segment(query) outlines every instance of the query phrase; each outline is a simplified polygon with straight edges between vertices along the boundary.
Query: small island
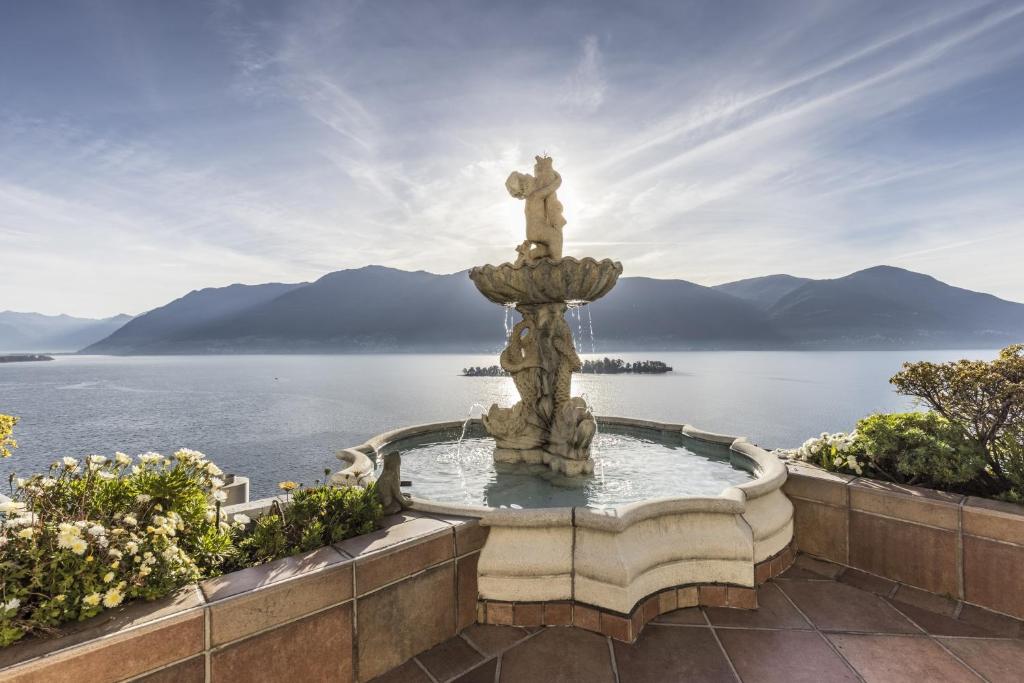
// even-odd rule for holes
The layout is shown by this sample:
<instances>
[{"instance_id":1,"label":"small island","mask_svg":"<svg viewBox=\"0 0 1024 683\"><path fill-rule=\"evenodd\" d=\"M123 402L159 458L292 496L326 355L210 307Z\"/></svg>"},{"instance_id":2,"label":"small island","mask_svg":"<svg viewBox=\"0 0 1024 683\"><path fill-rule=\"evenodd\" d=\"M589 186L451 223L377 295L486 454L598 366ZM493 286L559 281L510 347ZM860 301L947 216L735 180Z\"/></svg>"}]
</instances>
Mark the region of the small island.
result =
<instances>
[{"instance_id":1,"label":"small island","mask_svg":"<svg viewBox=\"0 0 1024 683\"><path fill-rule=\"evenodd\" d=\"M42 354L11 354L9 355L0 355L0 363L28 362L39 361L52 361L55 359L51 356Z\"/></svg>"},{"instance_id":2,"label":"small island","mask_svg":"<svg viewBox=\"0 0 1024 683\"><path fill-rule=\"evenodd\" d=\"M583 360L582 369L575 371L586 374L662 374L670 372L674 369L661 361L653 360L646 361L626 362L621 359L605 358L596 360ZM472 377L493 377L506 376L510 374L497 365L490 366L470 367L462 369L462 375Z\"/></svg>"}]
</instances>

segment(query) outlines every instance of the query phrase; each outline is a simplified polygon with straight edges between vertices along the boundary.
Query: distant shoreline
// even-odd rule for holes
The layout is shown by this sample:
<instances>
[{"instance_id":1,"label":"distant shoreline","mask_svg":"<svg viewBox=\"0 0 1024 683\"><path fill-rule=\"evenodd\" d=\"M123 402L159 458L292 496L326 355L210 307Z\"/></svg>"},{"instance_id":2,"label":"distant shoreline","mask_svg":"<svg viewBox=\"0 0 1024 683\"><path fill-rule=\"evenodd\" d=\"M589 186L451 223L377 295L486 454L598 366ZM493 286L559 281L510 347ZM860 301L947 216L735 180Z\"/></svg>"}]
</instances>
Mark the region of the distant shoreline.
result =
<instances>
[{"instance_id":1,"label":"distant shoreline","mask_svg":"<svg viewBox=\"0 0 1024 683\"><path fill-rule=\"evenodd\" d=\"M45 361L51 361L55 360L53 356L42 354L10 354L8 355L0 355L0 363L30 362Z\"/></svg>"}]
</instances>

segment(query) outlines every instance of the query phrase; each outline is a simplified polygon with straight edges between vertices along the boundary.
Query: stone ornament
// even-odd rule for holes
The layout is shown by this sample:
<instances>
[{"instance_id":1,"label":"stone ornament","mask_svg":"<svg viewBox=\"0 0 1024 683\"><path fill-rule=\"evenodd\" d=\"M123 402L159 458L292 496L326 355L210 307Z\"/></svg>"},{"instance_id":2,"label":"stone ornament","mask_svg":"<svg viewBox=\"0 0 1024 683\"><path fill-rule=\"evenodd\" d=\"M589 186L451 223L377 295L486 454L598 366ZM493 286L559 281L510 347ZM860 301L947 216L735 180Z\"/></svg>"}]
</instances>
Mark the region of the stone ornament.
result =
<instances>
[{"instance_id":1,"label":"stone ornament","mask_svg":"<svg viewBox=\"0 0 1024 683\"><path fill-rule=\"evenodd\" d=\"M622 271L621 264L610 260L578 259L562 256L562 230L566 224L556 192L562 181L550 157L535 157L534 175L512 172L505 184L512 197L525 200L526 240L516 248L516 262L478 267L470 270L470 277L480 292L492 302L513 307L523 316L513 329L500 360L501 367L511 374L521 400L508 409L494 404L483 418L483 424L496 443L495 462L545 463L552 469L572 477L594 471L589 448L597 429L596 421L583 398L570 396L572 372L581 368L571 331L564 317L569 305L582 305L606 295L613 287Z\"/></svg>"},{"instance_id":2,"label":"stone ornament","mask_svg":"<svg viewBox=\"0 0 1024 683\"><path fill-rule=\"evenodd\" d=\"M383 455L383 466L382 471L376 482L376 494L385 515L396 514L411 507L411 499L401 491L401 454L397 451L392 451Z\"/></svg>"}]
</instances>

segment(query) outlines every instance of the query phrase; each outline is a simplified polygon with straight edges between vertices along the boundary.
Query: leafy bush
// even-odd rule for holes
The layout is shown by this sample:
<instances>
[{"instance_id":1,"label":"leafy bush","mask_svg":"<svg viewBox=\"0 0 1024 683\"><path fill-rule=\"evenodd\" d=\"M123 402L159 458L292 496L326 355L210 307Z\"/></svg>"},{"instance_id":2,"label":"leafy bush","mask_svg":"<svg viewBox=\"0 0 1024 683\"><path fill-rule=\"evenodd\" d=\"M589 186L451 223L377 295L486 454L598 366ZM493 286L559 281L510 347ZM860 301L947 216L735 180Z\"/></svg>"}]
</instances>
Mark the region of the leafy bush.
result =
<instances>
[{"instance_id":1,"label":"leafy bush","mask_svg":"<svg viewBox=\"0 0 1024 683\"><path fill-rule=\"evenodd\" d=\"M337 488L326 486L296 489L287 506L281 506L253 522L250 528L239 528L234 531L238 553L233 561L238 566L250 566L314 549L373 531L378 525L383 511L376 495L375 486L364 488L355 487Z\"/></svg>"},{"instance_id":2,"label":"leafy bush","mask_svg":"<svg viewBox=\"0 0 1024 683\"><path fill-rule=\"evenodd\" d=\"M118 452L112 460L95 454L80 461L67 457L52 465L48 473L17 480L12 501L0 504L4 518L0 540L0 646L10 644L27 633L46 630L67 621L85 619L134 598L155 599L201 577L216 574L224 557L232 552L230 527L219 519L211 503L222 496L220 470L197 451L179 450L171 460L153 452L140 455L137 460Z\"/></svg>"}]
</instances>

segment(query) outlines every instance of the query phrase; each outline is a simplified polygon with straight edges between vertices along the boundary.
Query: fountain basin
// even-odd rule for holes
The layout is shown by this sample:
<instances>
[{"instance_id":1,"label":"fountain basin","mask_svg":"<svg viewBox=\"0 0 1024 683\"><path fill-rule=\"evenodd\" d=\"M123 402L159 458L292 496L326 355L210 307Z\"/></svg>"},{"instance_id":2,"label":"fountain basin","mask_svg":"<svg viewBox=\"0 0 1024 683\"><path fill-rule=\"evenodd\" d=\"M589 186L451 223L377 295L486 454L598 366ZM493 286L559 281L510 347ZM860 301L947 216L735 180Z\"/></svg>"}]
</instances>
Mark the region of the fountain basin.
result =
<instances>
[{"instance_id":1,"label":"fountain basin","mask_svg":"<svg viewBox=\"0 0 1024 683\"><path fill-rule=\"evenodd\" d=\"M594 301L602 297L612 289L622 272L622 264L608 259L599 261L589 257L577 259L570 256L555 260L544 258L529 262L479 266L471 269L469 276L481 293L492 302L503 305L531 305L551 303L584 303Z\"/></svg>"},{"instance_id":2,"label":"fountain basin","mask_svg":"<svg viewBox=\"0 0 1024 683\"><path fill-rule=\"evenodd\" d=\"M774 456L745 439L702 431L687 425L611 417L597 418L602 430L625 428L646 434L651 440L683 439L701 447L718 447L733 465L753 474L753 479L727 487L717 495L671 497L665 496L600 508L582 505L526 509L465 504L413 498L413 509L441 515L478 517L490 530L478 563L478 587L482 601L505 603L544 603L569 601L628 616L644 599L670 588L712 584L750 588L755 587L755 570L788 549L793 537L793 506L780 489L787 478L785 466ZM463 427L461 421L417 426L385 433L352 450L366 455L404 448Z\"/></svg>"}]
</instances>

